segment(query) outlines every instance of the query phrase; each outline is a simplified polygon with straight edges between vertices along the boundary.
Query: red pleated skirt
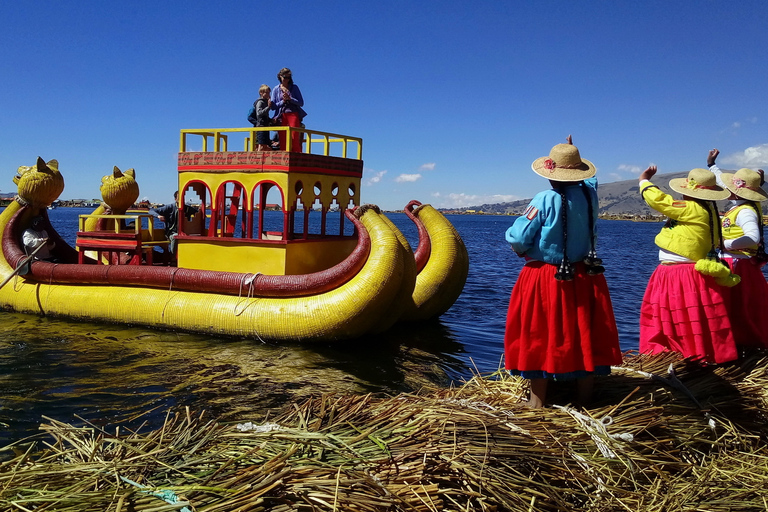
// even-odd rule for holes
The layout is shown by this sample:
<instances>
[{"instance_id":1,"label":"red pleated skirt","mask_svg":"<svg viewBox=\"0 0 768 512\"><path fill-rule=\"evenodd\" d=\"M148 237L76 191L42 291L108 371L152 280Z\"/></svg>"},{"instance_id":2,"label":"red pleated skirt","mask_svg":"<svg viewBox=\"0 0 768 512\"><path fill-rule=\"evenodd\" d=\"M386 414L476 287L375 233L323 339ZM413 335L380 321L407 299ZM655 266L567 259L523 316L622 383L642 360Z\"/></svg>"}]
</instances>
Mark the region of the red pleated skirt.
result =
<instances>
[{"instance_id":1,"label":"red pleated skirt","mask_svg":"<svg viewBox=\"0 0 768 512\"><path fill-rule=\"evenodd\" d=\"M670 265L660 264L651 276L644 295L640 313L640 352L653 354L670 351L677 352L686 357L693 357L709 363L720 363L735 360L738 356L726 305L727 289L716 284L713 277L703 275L694 269L694 263Z\"/></svg>"},{"instance_id":2,"label":"red pleated skirt","mask_svg":"<svg viewBox=\"0 0 768 512\"><path fill-rule=\"evenodd\" d=\"M554 377L557 381L581 377L591 374L610 374L610 366L620 364L622 360L616 324L608 287L604 275L588 276L583 262L576 264L574 281L557 281L554 277L557 266L531 260L523 268L512 290L506 323L505 342L505 367L513 373L529 378Z\"/></svg>"},{"instance_id":3,"label":"red pleated skirt","mask_svg":"<svg viewBox=\"0 0 768 512\"><path fill-rule=\"evenodd\" d=\"M762 272L762 268L750 259L736 259L732 260L728 257L727 261L731 267L733 272L741 277L741 282L737 285L727 289L726 303L736 345L740 347L751 348L768 348L768 316L764 309L768 301L768 284Z\"/></svg>"}]
</instances>

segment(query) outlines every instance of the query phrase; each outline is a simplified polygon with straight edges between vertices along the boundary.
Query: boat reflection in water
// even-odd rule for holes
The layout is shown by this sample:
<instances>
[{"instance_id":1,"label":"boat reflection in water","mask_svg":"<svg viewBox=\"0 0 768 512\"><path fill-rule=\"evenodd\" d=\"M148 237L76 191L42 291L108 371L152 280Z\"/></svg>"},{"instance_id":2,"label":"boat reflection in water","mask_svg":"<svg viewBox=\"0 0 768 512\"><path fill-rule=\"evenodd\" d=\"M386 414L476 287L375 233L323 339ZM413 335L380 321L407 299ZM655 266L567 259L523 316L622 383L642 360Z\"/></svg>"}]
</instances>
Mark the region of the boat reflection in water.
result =
<instances>
[{"instance_id":1,"label":"boat reflection in water","mask_svg":"<svg viewBox=\"0 0 768 512\"><path fill-rule=\"evenodd\" d=\"M374 393L381 396L417 390L426 386L443 386L467 372L466 364L458 358L462 348L447 328L438 323L404 328L397 327L384 334L350 342L329 344L263 343L256 340L215 337L191 333L169 332L117 325L67 321L14 313L3 313L0 323L0 440L0 446L35 433L44 416L79 424L77 417L103 425L119 423L135 428L146 421L149 426L160 426L168 410L186 406L226 420L244 419L254 421L267 415L270 410L307 397L324 393Z\"/></svg>"}]
</instances>

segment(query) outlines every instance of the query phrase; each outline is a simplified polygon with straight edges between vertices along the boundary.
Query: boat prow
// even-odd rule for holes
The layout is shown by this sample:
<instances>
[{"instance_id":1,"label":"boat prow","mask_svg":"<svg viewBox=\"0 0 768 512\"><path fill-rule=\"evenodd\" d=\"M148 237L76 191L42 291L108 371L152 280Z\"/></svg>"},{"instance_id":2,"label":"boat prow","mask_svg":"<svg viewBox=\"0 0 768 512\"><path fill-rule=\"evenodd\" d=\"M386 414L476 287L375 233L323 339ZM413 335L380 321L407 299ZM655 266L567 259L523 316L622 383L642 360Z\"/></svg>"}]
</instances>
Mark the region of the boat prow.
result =
<instances>
[{"instance_id":1,"label":"boat prow","mask_svg":"<svg viewBox=\"0 0 768 512\"><path fill-rule=\"evenodd\" d=\"M417 276L411 300L401 317L401 321L423 321L438 317L447 311L460 296L467 279L469 267L469 256L462 238L447 218L429 204L423 204L414 200L409 203L404 210L406 214L416 225L419 236L419 242L414 254Z\"/></svg>"}]
</instances>

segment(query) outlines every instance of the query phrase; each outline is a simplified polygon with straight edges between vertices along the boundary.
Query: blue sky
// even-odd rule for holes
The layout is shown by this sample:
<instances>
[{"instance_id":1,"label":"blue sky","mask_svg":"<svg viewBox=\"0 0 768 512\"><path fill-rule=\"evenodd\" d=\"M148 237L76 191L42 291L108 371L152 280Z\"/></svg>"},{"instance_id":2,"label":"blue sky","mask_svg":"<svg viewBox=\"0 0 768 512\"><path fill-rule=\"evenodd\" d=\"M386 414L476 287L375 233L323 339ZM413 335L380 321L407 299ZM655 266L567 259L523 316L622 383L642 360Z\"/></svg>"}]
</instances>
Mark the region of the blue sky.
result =
<instances>
[{"instance_id":1,"label":"blue sky","mask_svg":"<svg viewBox=\"0 0 768 512\"><path fill-rule=\"evenodd\" d=\"M30 1L3 3L0 18L0 192L12 192L16 167L33 164L37 156L58 160L67 186L61 198L98 198L100 179L115 167L136 170L142 198L165 203L176 188L176 162L180 129L247 127L246 114L262 82L274 87L278 69L289 66L304 96L307 128L362 137L365 166L361 200L397 210L414 198L437 207L458 207L528 198L549 184L530 170L531 162L570 134L584 157L593 161L603 182L634 178L651 162L663 173L685 171L705 165L707 150L718 147L723 168L768 167L768 57L765 49L768 24L768 5L760 1L498 1L283 2L241 1L70 2Z\"/></svg>"}]
</instances>

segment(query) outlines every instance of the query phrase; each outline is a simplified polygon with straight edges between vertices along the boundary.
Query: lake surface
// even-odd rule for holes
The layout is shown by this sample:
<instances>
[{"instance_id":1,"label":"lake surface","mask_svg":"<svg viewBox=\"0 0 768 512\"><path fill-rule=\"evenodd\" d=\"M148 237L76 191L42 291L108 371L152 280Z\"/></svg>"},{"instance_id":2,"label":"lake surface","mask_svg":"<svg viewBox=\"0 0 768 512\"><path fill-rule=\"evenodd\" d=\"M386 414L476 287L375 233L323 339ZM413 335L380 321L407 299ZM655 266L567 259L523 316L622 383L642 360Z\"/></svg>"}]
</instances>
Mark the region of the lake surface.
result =
<instances>
[{"instance_id":1,"label":"lake surface","mask_svg":"<svg viewBox=\"0 0 768 512\"><path fill-rule=\"evenodd\" d=\"M226 420L262 420L269 411L290 402L325 392L393 394L469 379L474 373L489 374L501 366L505 318L510 292L523 263L504 240L504 233L515 217L468 215L448 216L461 235L470 254L470 273L463 293L451 309L434 323L398 326L385 334L334 344L263 343L259 341L150 330L146 328L76 322L0 312L0 446L35 433L44 416L79 425L83 419L105 426L120 422L134 428L146 421L150 427L161 425L167 410L186 406ZM662 224L600 220L598 254L604 261L623 350L637 349L639 306L646 284L658 261L654 238ZM91 213L93 209L61 208L49 211L52 226L73 244L79 214ZM387 214L415 246L416 230L404 214Z\"/></svg>"}]
</instances>

